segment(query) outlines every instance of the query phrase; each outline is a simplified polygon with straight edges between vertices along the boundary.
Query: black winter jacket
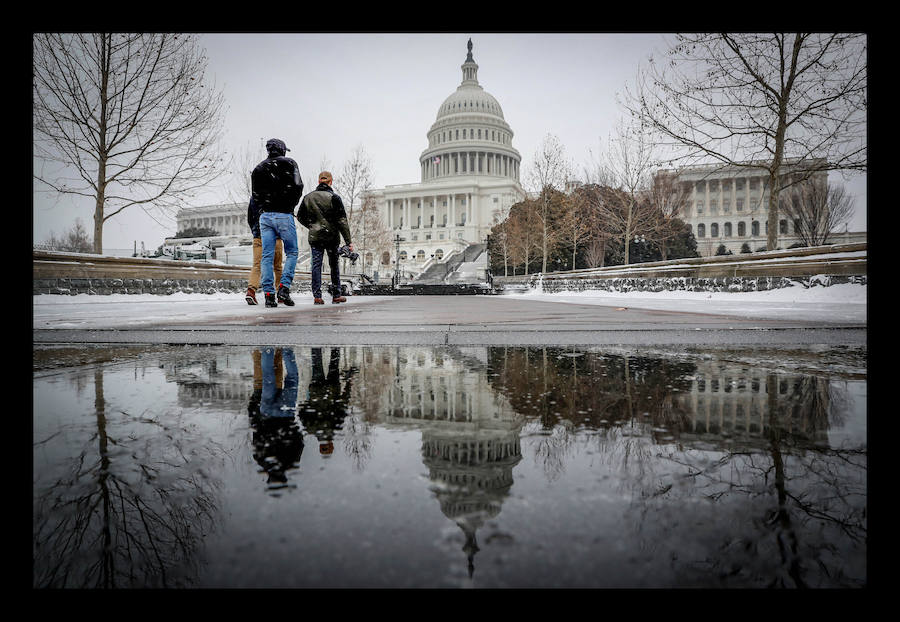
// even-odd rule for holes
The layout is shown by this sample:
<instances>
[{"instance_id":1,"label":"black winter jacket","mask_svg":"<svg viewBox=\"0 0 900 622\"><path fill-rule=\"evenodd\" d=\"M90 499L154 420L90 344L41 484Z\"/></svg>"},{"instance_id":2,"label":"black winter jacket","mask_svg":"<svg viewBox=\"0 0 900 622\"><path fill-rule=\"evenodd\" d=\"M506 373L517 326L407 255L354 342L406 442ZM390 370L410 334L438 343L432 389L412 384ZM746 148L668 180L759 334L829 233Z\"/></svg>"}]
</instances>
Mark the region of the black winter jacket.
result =
<instances>
[{"instance_id":1,"label":"black winter jacket","mask_svg":"<svg viewBox=\"0 0 900 622\"><path fill-rule=\"evenodd\" d=\"M349 227L344 205L341 198L328 184L320 183L315 190L304 197L297 211L296 217L303 226L309 229L308 239L311 247L326 248L333 248L339 246L341 235L347 244L351 244L351 239Z\"/></svg>"},{"instance_id":2,"label":"black winter jacket","mask_svg":"<svg viewBox=\"0 0 900 622\"><path fill-rule=\"evenodd\" d=\"M275 212L292 214L302 195L304 185L302 181L297 163L292 159L285 156L270 156L255 167L251 174L252 197L251 204L248 208L248 223L252 225L250 210L255 206L261 212Z\"/></svg>"}]
</instances>

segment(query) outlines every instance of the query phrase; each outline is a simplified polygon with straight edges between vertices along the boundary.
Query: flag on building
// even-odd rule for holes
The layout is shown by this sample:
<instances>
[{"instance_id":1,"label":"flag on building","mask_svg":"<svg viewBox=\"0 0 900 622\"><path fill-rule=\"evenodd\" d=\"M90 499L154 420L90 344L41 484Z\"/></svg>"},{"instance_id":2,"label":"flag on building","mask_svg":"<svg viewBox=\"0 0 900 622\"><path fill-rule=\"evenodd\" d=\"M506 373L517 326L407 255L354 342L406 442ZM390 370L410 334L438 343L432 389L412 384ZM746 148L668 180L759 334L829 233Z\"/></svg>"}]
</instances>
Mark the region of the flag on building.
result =
<instances>
[{"instance_id":1,"label":"flag on building","mask_svg":"<svg viewBox=\"0 0 900 622\"><path fill-rule=\"evenodd\" d=\"M436 164L440 162L440 157L434 157L433 159L433 163Z\"/></svg>"}]
</instances>

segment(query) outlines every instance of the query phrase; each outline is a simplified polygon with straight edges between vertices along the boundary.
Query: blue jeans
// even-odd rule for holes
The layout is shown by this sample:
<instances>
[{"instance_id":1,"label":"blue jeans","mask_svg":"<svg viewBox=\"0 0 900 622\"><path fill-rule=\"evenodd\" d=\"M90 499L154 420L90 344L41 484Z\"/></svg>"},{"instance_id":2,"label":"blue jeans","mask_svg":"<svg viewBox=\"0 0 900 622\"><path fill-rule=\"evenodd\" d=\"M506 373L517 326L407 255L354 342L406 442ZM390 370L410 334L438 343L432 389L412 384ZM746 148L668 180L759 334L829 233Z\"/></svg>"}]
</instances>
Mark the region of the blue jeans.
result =
<instances>
[{"instance_id":1,"label":"blue jeans","mask_svg":"<svg viewBox=\"0 0 900 622\"><path fill-rule=\"evenodd\" d=\"M341 296L341 289L337 247L319 248L315 247L311 247L311 287L314 298L321 298L321 292L322 278L321 274L324 254L327 253L330 266L331 286L331 293L333 297Z\"/></svg>"},{"instance_id":2,"label":"blue jeans","mask_svg":"<svg viewBox=\"0 0 900 622\"><path fill-rule=\"evenodd\" d=\"M276 240L280 238L283 242L285 257L280 283L287 288L291 287L298 257L297 233L293 213L264 212L260 216L259 222L260 236L262 241L261 276L263 291L267 293L275 293L274 277L274 259Z\"/></svg>"},{"instance_id":3,"label":"blue jeans","mask_svg":"<svg viewBox=\"0 0 900 622\"><path fill-rule=\"evenodd\" d=\"M261 362L263 380L260 405L261 414L271 417L293 417L296 413L299 379L297 366L294 353L291 348L285 348L279 352L276 348L268 347L262 351ZM276 365L280 367L283 359L285 370L283 387L278 387L277 378L281 370L276 370ZM280 353L281 357L275 356Z\"/></svg>"}]
</instances>

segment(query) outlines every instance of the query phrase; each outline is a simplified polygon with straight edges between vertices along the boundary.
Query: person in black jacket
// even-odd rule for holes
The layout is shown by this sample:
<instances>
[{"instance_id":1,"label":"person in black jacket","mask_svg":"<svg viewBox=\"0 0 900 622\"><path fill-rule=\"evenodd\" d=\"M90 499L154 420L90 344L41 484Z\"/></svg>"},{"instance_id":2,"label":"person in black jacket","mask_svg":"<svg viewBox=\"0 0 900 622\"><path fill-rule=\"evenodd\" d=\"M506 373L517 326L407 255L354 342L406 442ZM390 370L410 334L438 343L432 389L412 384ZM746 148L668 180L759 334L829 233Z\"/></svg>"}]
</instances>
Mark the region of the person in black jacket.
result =
<instances>
[{"instance_id":1,"label":"person in black jacket","mask_svg":"<svg viewBox=\"0 0 900 622\"><path fill-rule=\"evenodd\" d=\"M297 211L297 218L301 224L309 230L308 239L311 250L311 286L315 304L324 304L321 293L321 276L323 256L326 252L330 266L332 303L346 302L346 298L342 295L338 259L338 247L342 235L351 252L354 248L351 239L348 221L342 198L332 190L333 177L329 171L322 171L319 175L319 183L315 190L304 197Z\"/></svg>"},{"instance_id":2,"label":"person in black jacket","mask_svg":"<svg viewBox=\"0 0 900 622\"><path fill-rule=\"evenodd\" d=\"M262 250L260 267L266 307L278 307L278 301L292 307L294 303L290 296L290 291L298 256L297 236L293 212L302 195L303 184L297 163L285 155L288 150L284 142L278 139L271 139L265 144L269 156L251 172L252 199L260 210L259 222ZM285 260L276 296L274 281L274 259L276 239L283 240Z\"/></svg>"}]
</instances>

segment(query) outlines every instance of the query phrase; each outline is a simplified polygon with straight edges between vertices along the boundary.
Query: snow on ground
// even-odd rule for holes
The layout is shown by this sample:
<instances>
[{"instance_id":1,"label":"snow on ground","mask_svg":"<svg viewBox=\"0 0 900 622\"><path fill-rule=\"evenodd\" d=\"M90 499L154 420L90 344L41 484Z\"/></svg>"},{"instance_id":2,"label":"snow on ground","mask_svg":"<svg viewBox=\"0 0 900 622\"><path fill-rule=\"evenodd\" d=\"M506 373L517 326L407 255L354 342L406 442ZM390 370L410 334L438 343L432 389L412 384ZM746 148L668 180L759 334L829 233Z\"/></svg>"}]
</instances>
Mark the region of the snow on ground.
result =
<instances>
[{"instance_id":1,"label":"snow on ground","mask_svg":"<svg viewBox=\"0 0 900 622\"><path fill-rule=\"evenodd\" d=\"M867 322L867 285L841 284L804 288L800 285L769 291L730 293L672 291L662 292L611 292L597 291L546 293L533 290L526 293L510 293L503 296L484 296L486 304L508 298L546 302L600 305L723 315L756 319L806 320L859 325ZM280 306L276 309L267 309L262 305L250 306L245 303L243 293L190 294L176 293L167 296L146 294L80 295L33 295L33 328L99 328L115 326L135 327L165 320L182 321L197 317L238 316L261 317L265 314L287 313L300 307L313 306L310 296L295 295L296 307ZM348 305L377 301L380 296L349 297Z\"/></svg>"},{"instance_id":2,"label":"snow on ground","mask_svg":"<svg viewBox=\"0 0 900 622\"><path fill-rule=\"evenodd\" d=\"M580 304L595 304L611 306L724 315L760 319L783 319L865 324L867 320L867 285L843 284L805 288L799 284L774 290L751 292L700 292L678 291L648 292L609 292L598 290L574 292L545 293L539 290L506 294L521 299Z\"/></svg>"}]
</instances>

